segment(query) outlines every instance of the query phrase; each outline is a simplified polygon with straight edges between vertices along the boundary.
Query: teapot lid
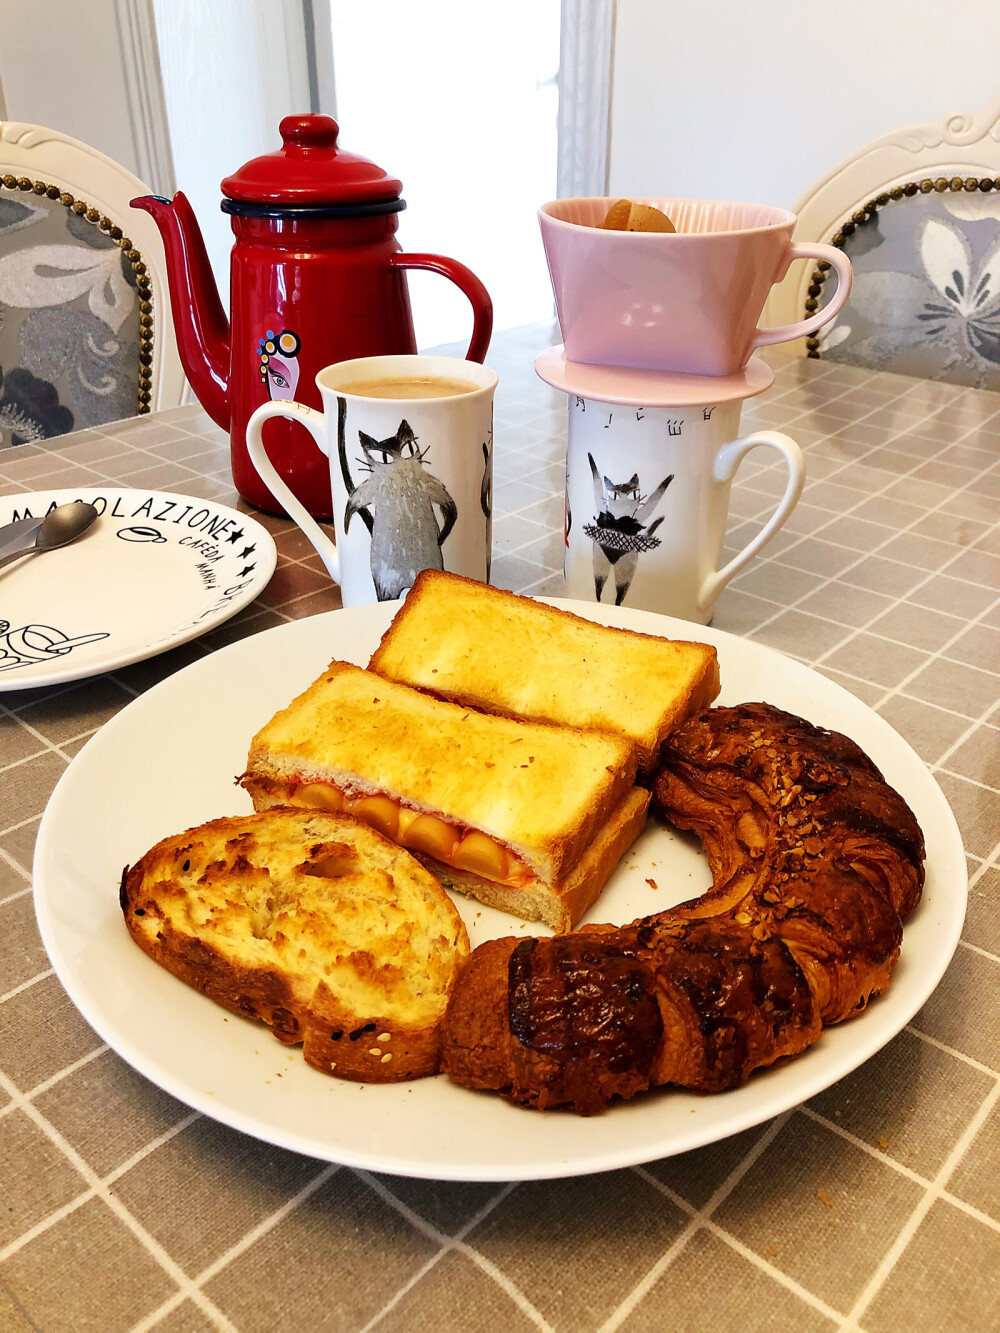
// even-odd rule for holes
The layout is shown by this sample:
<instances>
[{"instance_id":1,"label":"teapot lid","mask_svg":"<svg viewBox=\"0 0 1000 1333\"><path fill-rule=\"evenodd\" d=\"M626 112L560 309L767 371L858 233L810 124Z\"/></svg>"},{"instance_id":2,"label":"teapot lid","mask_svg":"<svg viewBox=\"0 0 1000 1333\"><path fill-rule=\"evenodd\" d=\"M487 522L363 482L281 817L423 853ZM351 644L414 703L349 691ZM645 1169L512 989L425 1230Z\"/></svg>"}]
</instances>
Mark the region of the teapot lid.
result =
<instances>
[{"instance_id":1,"label":"teapot lid","mask_svg":"<svg viewBox=\"0 0 1000 1333\"><path fill-rule=\"evenodd\" d=\"M362 205L397 200L403 185L367 158L340 149L337 144L339 129L337 122L326 115L309 114L285 117L279 124L282 149L253 159L222 181L221 188L228 199L244 203L299 208ZM245 211L224 206L226 212Z\"/></svg>"}]
</instances>

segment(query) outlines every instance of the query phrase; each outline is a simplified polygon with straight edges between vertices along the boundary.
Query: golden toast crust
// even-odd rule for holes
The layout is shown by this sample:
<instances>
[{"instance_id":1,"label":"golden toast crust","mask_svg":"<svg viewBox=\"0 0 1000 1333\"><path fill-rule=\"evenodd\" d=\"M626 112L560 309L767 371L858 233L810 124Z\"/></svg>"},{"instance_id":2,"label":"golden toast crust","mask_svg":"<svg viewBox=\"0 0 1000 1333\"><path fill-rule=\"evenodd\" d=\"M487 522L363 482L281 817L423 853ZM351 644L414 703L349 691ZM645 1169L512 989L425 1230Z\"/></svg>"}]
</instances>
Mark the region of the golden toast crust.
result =
<instances>
[{"instance_id":1,"label":"golden toast crust","mask_svg":"<svg viewBox=\"0 0 1000 1333\"><path fill-rule=\"evenodd\" d=\"M599 832L584 855L565 879L552 884L537 882L525 889L509 889L466 872L456 870L428 857L420 857L444 885L467 894L486 904L508 912L525 920L541 920L559 934L571 931L596 899L624 853L644 828L651 793L641 788L634 788Z\"/></svg>"},{"instance_id":2,"label":"golden toast crust","mask_svg":"<svg viewBox=\"0 0 1000 1333\"><path fill-rule=\"evenodd\" d=\"M324 1072L366 1082L398 1081L437 1072L442 1019L450 992L470 946L458 912L436 880L406 852L350 816L276 808L265 813L219 819L165 839L123 872L120 898L126 926L137 945L171 973L231 1011L261 1021L285 1044L302 1043L305 1061Z\"/></svg>"},{"instance_id":3,"label":"golden toast crust","mask_svg":"<svg viewBox=\"0 0 1000 1333\"><path fill-rule=\"evenodd\" d=\"M718 658L712 646L597 625L572 613L446 572L429 570L421 572L370 661L370 671L488 713L608 731L630 737L640 749L640 769L649 769L662 742L677 726L709 705L719 692Z\"/></svg>"},{"instance_id":4,"label":"golden toast crust","mask_svg":"<svg viewBox=\"0 0 1000 1333\"><path fill-rule=\"evenodd\" d=\"M621 736L490 716L440 700L347 663L334 661L316 682L271 719L253 739L242 783L252 795L262 782L326 782L360 794L389 793L417 811L442 815L454 823L477 829L514 850L542 880L553 882L568 874L632 787L638 762L635 747Z\"/></svg>"}]
</instances>

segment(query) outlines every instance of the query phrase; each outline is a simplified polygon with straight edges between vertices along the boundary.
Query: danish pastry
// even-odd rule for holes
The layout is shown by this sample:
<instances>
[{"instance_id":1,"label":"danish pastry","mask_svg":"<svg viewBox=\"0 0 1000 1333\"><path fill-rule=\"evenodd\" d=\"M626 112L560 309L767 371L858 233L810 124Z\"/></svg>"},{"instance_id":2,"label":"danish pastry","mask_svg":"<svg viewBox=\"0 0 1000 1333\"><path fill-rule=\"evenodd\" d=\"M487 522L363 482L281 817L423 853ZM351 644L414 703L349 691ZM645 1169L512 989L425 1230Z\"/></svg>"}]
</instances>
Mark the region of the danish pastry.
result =
<instances>
[{"instance_id":1,"label":"danish pastry","mask_svg":"<svg viewBox=\"0 0 1000 1333\"><path fill-rule=\"evenodd\" d=\"M494 940L475 949L450 999L444 1025L442 1069L460 1085L496 1090L517 1104L541 1108L564 1105L590 1115L611 1099L667 1083L708 1092L739 1086L756 1069L798 1053L818 1037L823 1026L856 1015L887 986L899 954L903 922L918 903L923 885L924 838L912 812L855 742L763 703L709 709L674 732L664 747L653 789L655 804L668 820L702 839L714 885L704 897L621 927L587 927L563 938Z\"/></svg>"}]
</instances>

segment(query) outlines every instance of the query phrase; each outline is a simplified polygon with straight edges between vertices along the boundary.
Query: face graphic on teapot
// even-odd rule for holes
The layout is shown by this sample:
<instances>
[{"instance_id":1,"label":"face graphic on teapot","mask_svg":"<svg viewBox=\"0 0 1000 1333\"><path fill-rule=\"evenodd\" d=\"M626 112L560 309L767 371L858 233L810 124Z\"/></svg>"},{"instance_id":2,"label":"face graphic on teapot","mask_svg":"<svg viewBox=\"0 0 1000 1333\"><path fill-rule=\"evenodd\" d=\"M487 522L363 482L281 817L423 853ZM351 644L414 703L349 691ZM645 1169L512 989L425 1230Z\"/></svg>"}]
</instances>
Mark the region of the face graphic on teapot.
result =
<instances>
[{"instance_id":1,"label":"face graphic on teapot","mask_svg":"<svg viewBox=\"0 0 1000 1333\"><path fill-rule=\"evenodd\" d=\"M293 400L298 383L300 370L297 359L301 346L301 339L294 331L286 329L277 334L269 328L265 336L258 339L259 371L270 400Z\"/></svg>"}]
</instances>

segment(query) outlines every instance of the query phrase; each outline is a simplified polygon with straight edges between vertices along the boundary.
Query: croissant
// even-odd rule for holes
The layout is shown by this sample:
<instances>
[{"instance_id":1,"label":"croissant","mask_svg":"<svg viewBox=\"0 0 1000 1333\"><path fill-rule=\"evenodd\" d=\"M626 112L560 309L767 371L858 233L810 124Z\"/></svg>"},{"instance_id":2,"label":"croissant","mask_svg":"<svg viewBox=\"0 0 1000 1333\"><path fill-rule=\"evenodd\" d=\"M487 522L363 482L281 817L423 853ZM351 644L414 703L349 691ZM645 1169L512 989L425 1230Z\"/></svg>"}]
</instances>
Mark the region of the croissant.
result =
<instances>
[{"instance_id":1,"label":"croissant","mask_svg":"<svg viewBox=\"0 0 1000 1333\"><path fill-rule=\"evenodd\" d=\"M713 874L713 887L701 898L621 927L593 926L558 938L493 940L475 949L452 995L445 1020L442 1070L463 1086L496 1090L515 1103L540 1109L565 1105L587 1116L611 1100L667 1083L712 1093L741 1085L754 1070L801 1052L829 1025L855 1015L888 986L900 949L903 922L918 903L923 885L924 837L910 809L855 742L765 704L710 709L677 730L664 748L654 786L654 801L667 820L700 836Z\"/></svg>"}]
</instances>

